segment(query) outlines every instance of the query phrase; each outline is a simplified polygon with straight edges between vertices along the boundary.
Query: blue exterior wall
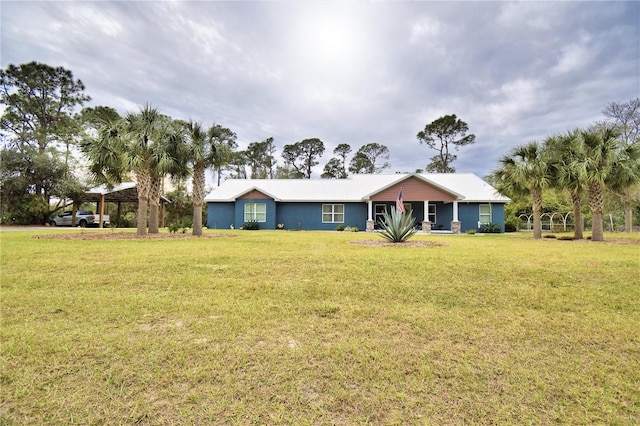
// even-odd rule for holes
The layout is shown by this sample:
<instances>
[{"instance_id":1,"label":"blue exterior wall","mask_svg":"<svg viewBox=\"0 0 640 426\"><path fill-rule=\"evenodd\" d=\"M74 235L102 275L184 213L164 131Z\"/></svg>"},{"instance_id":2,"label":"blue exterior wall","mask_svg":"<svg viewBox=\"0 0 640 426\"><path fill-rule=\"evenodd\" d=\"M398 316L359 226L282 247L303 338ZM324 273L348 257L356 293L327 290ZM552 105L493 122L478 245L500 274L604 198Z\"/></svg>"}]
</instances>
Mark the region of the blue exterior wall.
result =
<instances>
[{"instance_id":1,"label":"blue exterior wall","mask_svg":"<svg viewBox=\"0 0 640 426\"><path fill-rule=\"evenodd\" d=\"M276 229L276 204L274 200L270 199L238 199L235 204L235 212L234 219L236 228L239 228L243 226L245 222L244 217L244 207L246 203L266 204L266 222L259 222L259 229Z\"/></svg>"},{"instance_id":2,"label":"blue exterior wall","mask_svg":"<svg viewBox=\"0 0 640 426\"><path fill-rule=\"evenodd\" d=\"M227 203L207 203L207 229L229 229L231 225L235 225L235 202L231 202Z\"/></svg>"},{"instance_id":3,"label":"blue exterior wall","mask_svg":"<svg viewBox=\"0 0 640 426\"><path fill-rule=\"evenodd\" d=\"M479 216L479 208L480 204L488 204L486 203L459 203L459 219L461 222L461 232L465 232L469 230L478 230L481 228L478 226ZM501 229L501 232L504 232L504 204L500 203L491 203L492 223L499 225Z\"/></svg>"},{"instance_id":4,"label":"blue exterior wall","mask_svg":"<svg viewBox=\"0 0 640 426\"><path fill-rule=\"evenodd\" d=\"M340 223L322 223L322 204L344 204L344 221L343 225L351 227L357 227L361 230L366 230L367 210L367 205L364 203L278 203L276 218L276 223L285 223L285 229L296 230L335 230Z\"/></svg>"},{"instance_id":5,"label":"blue exterior wall","mask_svg":"<svg viewBox=\"0 0 640 426\"><path fill-rule=\"evenodd\" d=\"M505 218L504 209L505 205L501 203L499 204L492 204L492 223L499 225L503 234L505 231L505 225L504 227Z\"/></svg>"},{"instance_id":6,"label":"blue exterior wall","mask_svg":"<svg viewBox=\"0 0 640 426\"><path fill-rule=\"evenodd\" d=\"M270 199L251 200L240 199L236 202L222 203L207 203L207 229L229 229L232 224L237 229L244 225L244 205L248 202L265 203L267 208L266 222L259 224L261 229L276 229L277 224L284 223L285 229L318 230L335 230L339 223L322 223L322 205L327 203L278 203ZM365 230L367 218L367 203L332 203L345 205L345 217L343 225ZM470 230L478 230L479 210L479 203L469 203L459 202L458 207L458 217L461 223L461 233ZM435 202L436 208L436 222L432 225L432 229L450 230L453 217L453 203ZM504 203L492 204L492 223L499 225L504 233ZM413 216L416 220L418 226L424 218L424 202L412 202ZM395 203L386 203L388 209L395 207Z\"/></svg>"},{"instance_id":7,"label":"blue exterior wall","mask_svg":"<svg viewBox=\"0 0 640 426\"><path fill-rule=\"evenodd\" d=\"M479 212L479 203L459 203L458 208L458 218L461 223L461 232L465 232L469 230L478 230Z\"/></svg>"}]
</instances>

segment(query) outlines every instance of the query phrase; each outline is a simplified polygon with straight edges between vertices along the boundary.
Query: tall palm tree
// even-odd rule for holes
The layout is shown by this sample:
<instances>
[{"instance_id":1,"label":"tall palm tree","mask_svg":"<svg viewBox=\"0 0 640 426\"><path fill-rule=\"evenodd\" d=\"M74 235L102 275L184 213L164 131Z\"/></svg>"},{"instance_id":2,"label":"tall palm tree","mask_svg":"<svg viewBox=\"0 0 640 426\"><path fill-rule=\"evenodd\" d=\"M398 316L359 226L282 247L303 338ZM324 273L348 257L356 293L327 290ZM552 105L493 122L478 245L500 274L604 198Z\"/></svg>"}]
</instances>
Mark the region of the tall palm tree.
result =
<instances>
[{"instance_id":1,"label":"tall palm tree","mask_svg":"<svg viewBox=\"0 0 640 426\"><path fill-rule=\"evenodd\" d=\"M613 191L621 196L624 205L625 217L625 232L631 232L633 223L631 200L631 192L632 188L640 184L640 145L636 144L619 144L615 154L611 173L606 181L606 186Z\"/></svg>"},{"instance_id":2,"label":"tall palm tree","mask_svg":"<svg viewBox=\"0 0 640 426\"><path fill-rule=\"evenodd\" d=\"M198 236L202 235L203 230L202 217L202 211L204 203L205 179L205 171L207 167L213 163L213 159L216 151L216 146L213 140L200 122L191 121L184 123L187 143L184 160L192 165L192 183L193 205L193 223L192 234Z\"/></svg>"},{"instance_id":3,"label":"tall palm tree","mask_svg":"<svg viewBox=\"0 0 640 426\"><path fill-rule=\"evenodd\" d=\"M585 175L589 199L589 204L592 216L592 241L604 241L604 190L614 177L614 169L618 153L617 132L614 128L605 125L601 125L581 132L582 140L582 151L583 157L581 166Z\"/></svg>"},{"instance_id":4,"label":"tall palm tree","mask_svg":"<svg viewBox=\"0 0 640 426\"><path fill-rule=\"evenodd\" d=\"M551 184L551 175L547 163L547 153L542 145L534 141L515 148L508 154L500 158L500 167L492 173L492 177L498 191L514 196L527 194L531 197L533 213L533 231L535 239L540 239L542 235L541 215L542 211L542 191Z\"/></svg>"},{"instance_id":5,"label":"tall palm tree","mask_svg":"<svg viewBox=\"0 0 640 426\"><path fill-rule=\"evenodd\" d=\"M158 110L145 104L138 113L128 113L125 117L100 128L96 139L83 144L83 149L91 161L90 170L96 175L108 176L117 182L121 181L125 172L132 171L136 181L138 194L138 208L137 235L145 235L147 231L149 205L150 201L159 198L159 192L154 189L161 177L175 168L176 159L171 147L176 145L176 136L169 117L160 114ZM150 224L152 232L157 232L158 209L153 208Z\"/></svg>"},{"instance_id":6,"label":"tall palm tree","mask_svg":"<svg viewBox=\"0 0 640 426\"><path fill-rule=\"evenodd\" d=\"M586 189L586 177L584 170L581 166L582 159L581 142L579 130L575 130L564 134L555 136L548 138L545 142L545 146L550 152L550 161L549 168L552 174L552 183L558 190L567 190L570 195L573 207L574 225L574 239L578 240L583 239L584 223L582 215L582 202L583 194Z\"/></svg>"}]
</instances>

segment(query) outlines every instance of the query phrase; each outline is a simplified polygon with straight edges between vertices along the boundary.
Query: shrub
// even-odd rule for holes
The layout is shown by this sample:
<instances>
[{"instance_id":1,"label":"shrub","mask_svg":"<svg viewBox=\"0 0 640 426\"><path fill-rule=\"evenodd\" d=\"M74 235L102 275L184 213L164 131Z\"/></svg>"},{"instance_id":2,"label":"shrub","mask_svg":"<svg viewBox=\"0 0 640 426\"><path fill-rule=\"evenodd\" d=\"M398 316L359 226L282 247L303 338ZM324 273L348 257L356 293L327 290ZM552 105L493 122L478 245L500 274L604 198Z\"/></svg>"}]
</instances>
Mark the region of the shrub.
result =
<instances>
[{"instance_id":1,"label":"shrub","mask_svg":"<svg viewBox=\"0 0 640 426\"><path fill-rule=\"evenodd\" d=\"M252 220L244 223L243 228L245 230L259 230L259 224L256 220Z\"/></svg>"},{"instance_id":2,"label":"shrub","mask_svg":"<svg viewBox=\"0 0 640 426\"><path fill-rule=\"evenodd\" d=\"M181 220L181 221L170 223L167 226L168 229L170 233L175 233L179 232L185 234L183 233L187 233L190 228L192 224L191 221L185 220Z\"/></svg>"},{"instance_id":3,"label":"shrub","mask_svg":"<svg viewBox=\"0 0 640 426\"><path fill-rule=\"evenodd\" d=\"M343 224L341 224L336 227L336 231L337 231L341 232L345 230L345 225Z\"/></svg>"},{"instance_id":4,"label":"shrub","mask_svg":"<svg viewBox=\"0 0 640 426\"><path fill-rule=\"evenodd\" d=\"M400 213L394 208L391 209L391 214L385 212L383 216L384 220L381 224L382 230L380 234L381 236L391 242L396 243L404 242L413 236L417 232L414 226L415 218L411 217L410 213Z\"/></svg>"},{"instance_id":5,"label":"shrub","mask_svg":"<svg viewBox=\"0 0 640 426\"><path fill-rule=\"evenodd\" d=\"M351 227L350 230L352 232L359 232L359 228L357 227Z\"/></svg>"},{"instance_id":6,"label":"shrub","mask_svg":"<svg viewBox=\"0 0 640 426\"><path fill-rule=\"evenodd\" d=\"M474 235L476 234L476 230L475 229L471 229L469 230L468 231L467 229L466 234L470 235Z\"/></svg>"},{"instance_id":7,"label":"shrub","mask_svg":"<svg viewBox=\"0 0 640 426\"><path fill-rule=\"evenodd\" d=\"M487 224L483 224L479 231L482 233L500 233L501 229L499 225L493 223L489 223Z\"/></svg>"}]
</instances>

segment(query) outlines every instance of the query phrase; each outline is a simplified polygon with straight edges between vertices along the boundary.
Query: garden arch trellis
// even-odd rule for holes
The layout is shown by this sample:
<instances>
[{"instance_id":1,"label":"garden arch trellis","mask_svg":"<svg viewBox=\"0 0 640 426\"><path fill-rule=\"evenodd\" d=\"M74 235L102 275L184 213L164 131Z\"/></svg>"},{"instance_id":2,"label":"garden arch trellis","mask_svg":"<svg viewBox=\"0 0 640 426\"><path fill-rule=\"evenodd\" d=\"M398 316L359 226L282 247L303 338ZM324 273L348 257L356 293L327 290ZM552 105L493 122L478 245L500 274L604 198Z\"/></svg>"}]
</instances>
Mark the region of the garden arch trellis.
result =
<instances>
[{"instance_id":1,"label":"garden arch trellis","mask_svg":"<svg viewBox=\"0 0 640 426\"><path fill-rule=\"evenodd\" d=\"M554 226L554 218L558 218L557 226L562 226L562 231L567 231L569 227L571 229L575 228L575 223L568 222L569 216L573 216L573 212L561 213L563 212L553 212L551 213L544 213L541 215L542 225L542 229L551 231L555 229ZM526 218L527 224L526 231L532 231L533 219L533 215L521 214L517 217L524 221ZM549 219L545 223L545 217Z\"/></svg>"}]
</instances>

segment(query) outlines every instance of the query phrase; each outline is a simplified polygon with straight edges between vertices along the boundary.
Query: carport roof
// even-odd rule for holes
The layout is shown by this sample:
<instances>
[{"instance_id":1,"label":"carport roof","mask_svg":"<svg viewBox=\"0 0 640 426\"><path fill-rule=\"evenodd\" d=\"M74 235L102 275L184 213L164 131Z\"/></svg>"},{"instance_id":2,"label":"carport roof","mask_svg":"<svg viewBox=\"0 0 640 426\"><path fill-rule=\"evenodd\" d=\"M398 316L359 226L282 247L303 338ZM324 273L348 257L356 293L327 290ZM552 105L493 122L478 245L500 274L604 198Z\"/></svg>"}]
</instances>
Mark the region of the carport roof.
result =
<instances>
[{"instance_id":1,"label":"carport roof","mask_svg":"<svg viewBox=\"0 0 640 426\"><path fill-rule=\"evenodd\" d=\"M104 195L104 202L138 202L137 186L135 182L125 182L111 187L104 185L98 186L87 191L86 196L87 201L94 202L99 202ZM161 195L161 200L165 202L169 202L171 201Z\"/></svg>"}]
</instances>

